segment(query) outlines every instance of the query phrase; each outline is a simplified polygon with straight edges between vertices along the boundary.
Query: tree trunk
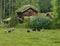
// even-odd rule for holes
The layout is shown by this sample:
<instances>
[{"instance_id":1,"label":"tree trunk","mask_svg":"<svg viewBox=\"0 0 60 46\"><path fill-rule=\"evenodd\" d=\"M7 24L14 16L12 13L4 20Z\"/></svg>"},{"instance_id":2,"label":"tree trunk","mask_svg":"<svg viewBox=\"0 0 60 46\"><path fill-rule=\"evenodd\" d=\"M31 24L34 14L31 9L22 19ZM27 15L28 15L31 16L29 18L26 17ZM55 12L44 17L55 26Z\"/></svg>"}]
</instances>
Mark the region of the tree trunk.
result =
<instances>
[{"instance_id":1,"label":"tree trunk","mask_svg":"<svg viewBox=\"0 0 60 46\"><path fill-rule=\"evenodd\" d=\"M11 0L9 0L9 17L11 13L10 7L11 5Z\"/></svg>"},{"instance_id":2,"label":"tree trunk","mask_svg":"<svg viewBox=\"0 0 60 46\"><path fill-rule=\"evenodd\" d=\"M2 0L0 0L0 16L1 14L1 10L2 12L1 8Z\"/></svg>"},{"instance_id":3,"label":"tree trunk","mask_svg":"<svg viewBox=\"0 0 60 46\"><path fill-rule=\"evenodd\" d=\"M14 13L14 0L12 0L12 13Z\"/></svg>"},{"instance_id":4,"label":"tree trunk","mask_svg":"<svg viewBox=\"0 0 60 46\"><path fill-rule=\"evenodd\" d=\"M4 0L4 19L5 17L5 1L7 0Z\"/></svg>"},{"instance_id":5,"label":"tree trunk","mask_svg":"<svg viewBox=\"0 0 60 46\"><path fill-rule=\"evenodd\" d=\"M13 12L13 0L12 1L12 14Z\"/></svg>"},{"instance_id":6,"label":"tree trunk","mask_svg":"<svg viewBox=\"0 0 60 46\"><path fill-rule=\"evenodd\" d=\"M1 20L2 12L2 0L0 0L0 18Z\"/></svg>"}]
</instances>

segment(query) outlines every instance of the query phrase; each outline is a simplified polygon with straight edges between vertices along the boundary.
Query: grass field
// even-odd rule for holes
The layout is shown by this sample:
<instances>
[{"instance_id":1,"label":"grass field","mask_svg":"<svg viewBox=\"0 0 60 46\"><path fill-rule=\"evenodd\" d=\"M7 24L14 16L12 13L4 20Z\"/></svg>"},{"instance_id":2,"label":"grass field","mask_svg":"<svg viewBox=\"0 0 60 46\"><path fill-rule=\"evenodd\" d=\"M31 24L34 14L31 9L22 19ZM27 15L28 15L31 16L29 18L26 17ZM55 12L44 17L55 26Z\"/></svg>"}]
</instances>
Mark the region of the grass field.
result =
<instances>
[{"instance_id":1,"label":"grass field","mask_svg":"<svg viewBox=\"0 0 60 46\"><path fill-rule=\"evenodd\" d=\"M44 30L44 32L40 32L38 31L35 32L31 31L28 33L25 31L28 29L21 28L20 30L19 28L15 29L16 30L10 33L6 33L3 31L8 29L6 28L0 28L0 46L60 46L60 30L59 29L53 30Z\"/></svg>"}]
</instances>

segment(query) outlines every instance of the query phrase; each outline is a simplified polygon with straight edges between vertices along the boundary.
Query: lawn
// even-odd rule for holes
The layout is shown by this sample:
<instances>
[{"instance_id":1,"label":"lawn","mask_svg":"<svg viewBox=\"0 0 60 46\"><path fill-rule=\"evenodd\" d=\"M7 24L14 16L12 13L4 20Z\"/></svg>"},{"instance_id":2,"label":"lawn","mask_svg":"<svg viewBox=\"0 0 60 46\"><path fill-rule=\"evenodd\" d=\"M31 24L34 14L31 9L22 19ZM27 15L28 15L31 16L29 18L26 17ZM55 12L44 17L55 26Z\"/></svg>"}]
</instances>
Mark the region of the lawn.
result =
<instances>
[{"instance_id":1,"label":"lawn","mask_svg":"<svg viewBox=\"0 0 60 46\"><path fill-rule=\"evenodd\" d=\"M6 33L3 31L8 29L6 28L0 28L0 46L60 46L60 35L59 37L60 33L60 30L59 29L53 30L44 30L44 32L40 32L38 31L34 32L30 30L29 34L26 30L28 29L20 28L14 29L16 30L10 33Z\"/></svg>"}]
</instances>

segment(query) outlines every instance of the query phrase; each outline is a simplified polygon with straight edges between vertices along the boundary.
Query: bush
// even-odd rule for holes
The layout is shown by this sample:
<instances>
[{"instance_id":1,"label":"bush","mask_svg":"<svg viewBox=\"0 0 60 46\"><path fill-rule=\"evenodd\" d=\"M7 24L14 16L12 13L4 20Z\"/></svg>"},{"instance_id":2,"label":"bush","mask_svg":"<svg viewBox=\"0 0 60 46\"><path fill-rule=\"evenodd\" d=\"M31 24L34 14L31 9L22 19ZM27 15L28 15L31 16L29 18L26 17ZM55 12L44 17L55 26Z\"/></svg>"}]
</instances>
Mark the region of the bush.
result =
<instances>
[{"instance_id":1,"label":"bush","mask_svg":"<svg viewBox=\"0 0 60 46\"><path fill-rule=\"evenodd\" d=\"M48 29L52 28L53 23L52 19L49 18L45 16L34 16L31 20L30 18L29 26L30 28L35 29L42 29L43 28Z\"/></svg>"},{"instance_id":2,"label":"bush","mask_svg":"<svg viewBox=\"0 0 60 46\"><path fill-rule=\"evenodd\" d=\"M18 22L18 19L16 14L12 14L11 17L10 23L9 26L12 27L16 26Z\"/></svg>"},{"instance_id":3,"label":"bush","mask_svg":"<svg viewBox=\"0 0 60 46\"><path fill-rule=\"evenodd\" d=\"M24 21L25 27L28 27L30 19L30 17L24 17Z\"/></svg>"}]
</instances>

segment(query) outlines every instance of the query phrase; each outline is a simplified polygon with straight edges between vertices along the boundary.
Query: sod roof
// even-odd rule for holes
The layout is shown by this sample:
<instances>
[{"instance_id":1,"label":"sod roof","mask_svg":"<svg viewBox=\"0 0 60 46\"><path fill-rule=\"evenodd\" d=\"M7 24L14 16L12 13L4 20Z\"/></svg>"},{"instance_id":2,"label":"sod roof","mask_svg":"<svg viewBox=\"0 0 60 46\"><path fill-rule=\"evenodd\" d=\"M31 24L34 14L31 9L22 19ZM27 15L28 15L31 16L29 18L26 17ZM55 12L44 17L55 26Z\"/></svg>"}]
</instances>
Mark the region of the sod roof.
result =
<instances>
[{"instance_id":1,"label":"sod roof","mask_svg":"<svg viewBox=\"0 0 60 46\"><path fill-rule=\"evenodd\" d=\"M29 8L32 8L36 10L37 11L39 10L35 7L31 5L25 5L21 7L16 10L16 12L21 12Z\"/></svg>"}]
</instances>

